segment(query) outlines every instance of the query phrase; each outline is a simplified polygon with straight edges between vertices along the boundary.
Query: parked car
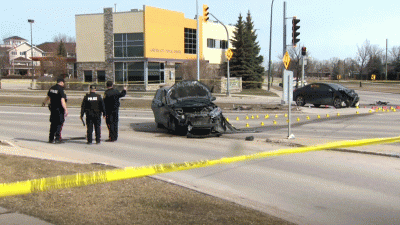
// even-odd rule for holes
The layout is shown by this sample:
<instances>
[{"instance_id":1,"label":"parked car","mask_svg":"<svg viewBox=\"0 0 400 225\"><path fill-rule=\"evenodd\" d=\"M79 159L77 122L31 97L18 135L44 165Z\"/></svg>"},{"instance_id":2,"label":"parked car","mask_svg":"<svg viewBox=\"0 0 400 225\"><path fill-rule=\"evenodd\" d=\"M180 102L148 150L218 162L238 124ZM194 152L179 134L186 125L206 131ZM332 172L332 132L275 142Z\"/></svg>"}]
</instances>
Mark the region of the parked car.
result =
<instances>
[{"instance_id":1,"label":"parked car","mask_svg":"<svg viewBox=\"0 0 400 225\"><path fill-rule=\"evenodd\" d=\"M357 93L353 90L345 87L339 84L331 83L313 83L297 89L293 93L293 98L298 106L303 106L308 103L312 104L316 107L319 107L321 105L331 105L335 107L335 108L348 107L352 106L353 107L358 105L359 101L359 97Z\"/></svg>"},{"instance_id":2,"label":"parked car","mask_svg":"<svg viewBox=\"0 0 400 225\"><path fill-rule=\"evenodd\" d=\"M222 114L222 110L216 105L213 102L216 98L212 96L210 91L203 83L196 81L182 81L175 84L171 87L161 87L156 93L151 106L155 119L158 128L164 127L177 134L184 135L191 133L212 134L210 133L219 134L226 130L226 121Z\"/></svg>"}]
</instances>

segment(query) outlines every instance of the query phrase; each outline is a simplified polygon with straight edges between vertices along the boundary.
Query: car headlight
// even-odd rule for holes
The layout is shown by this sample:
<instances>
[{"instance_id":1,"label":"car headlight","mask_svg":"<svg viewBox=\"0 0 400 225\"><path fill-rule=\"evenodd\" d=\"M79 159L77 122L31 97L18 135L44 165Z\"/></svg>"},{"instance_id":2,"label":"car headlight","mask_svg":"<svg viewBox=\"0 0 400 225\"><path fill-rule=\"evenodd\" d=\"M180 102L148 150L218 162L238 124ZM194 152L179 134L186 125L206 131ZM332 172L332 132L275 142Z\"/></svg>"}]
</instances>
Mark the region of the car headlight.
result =
<instances>
[{"instance_id":1,"label":"car headlight","mask_svg":"<svg viewBox=\"0 0 400 225\"><path fill-rule=\"evenodd\" d=\"M222 111L220 107L218 107L214 109L209 113L211 114L209 114L211 118L214 118L220 115Z\"/></svg>"}]
</instances>

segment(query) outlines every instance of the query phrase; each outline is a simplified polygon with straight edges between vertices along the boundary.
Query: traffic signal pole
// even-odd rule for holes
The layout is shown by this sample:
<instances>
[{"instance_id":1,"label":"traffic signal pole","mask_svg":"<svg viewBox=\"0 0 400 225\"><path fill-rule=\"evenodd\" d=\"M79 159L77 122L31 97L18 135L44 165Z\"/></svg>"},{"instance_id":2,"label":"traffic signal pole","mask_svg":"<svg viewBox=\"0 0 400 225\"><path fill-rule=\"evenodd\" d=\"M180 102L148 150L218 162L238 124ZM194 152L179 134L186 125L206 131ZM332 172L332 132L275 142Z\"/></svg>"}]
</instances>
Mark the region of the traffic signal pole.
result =
<instances>
[{"instance_id":1,"label":"traffic signal pole","mask_svg":"<svg viewBox=\"0 0 400 225\"><path fill-rule=\"evenodd\" d=\"M227 96L230 96L230 68L229 68L230 66L229 61L230 61L227 57ZM227 35L227 47L229 50L229 33L227 28L221 21L216 18L213 14L209 13L213 18L217 20L217 22L218 22L225 28Z\"/></svg>"}]
</instances>

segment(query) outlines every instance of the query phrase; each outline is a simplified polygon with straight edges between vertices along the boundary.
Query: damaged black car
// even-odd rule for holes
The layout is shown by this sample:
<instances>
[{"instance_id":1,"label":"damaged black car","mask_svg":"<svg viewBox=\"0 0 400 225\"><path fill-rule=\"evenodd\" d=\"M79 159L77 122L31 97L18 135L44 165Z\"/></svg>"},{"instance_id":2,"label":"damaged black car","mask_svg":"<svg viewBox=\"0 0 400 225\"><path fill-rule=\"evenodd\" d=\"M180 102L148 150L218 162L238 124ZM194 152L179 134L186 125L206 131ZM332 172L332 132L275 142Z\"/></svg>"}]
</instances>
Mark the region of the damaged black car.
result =
<instances>
[{"instance_id":1,"label":"damaged black car","mask_svg":"<svg viewBox=\"0 0 400 225\"><path fill-rule=\"evenodd\" d=\"M293 98L298 106L303 106L308 103L318 107L321 105L330 105L336 108L347 107L353 107L358 106L360 98L357 93L353 90L345 87L339 84L333 83L312 83L301 88L297 88L293 93Z\"/></svg>"},{"instance_id":2,"label":"damaged black car","mask_svg":"<svg viewBox=\"0 0 400 225\"><path fill-rule=\"evenodd\" d=\"M157 90L151 106L155 119L158 128L163 127L179 135L207 135L214 134L218 136L226 130L226 119L223 117L221 108L214 104L213 102L216 98L211 93L207 86L200 82L196 81L182 81L175 84L171 87L163 87Z\"/></svg>"}]
</instances>

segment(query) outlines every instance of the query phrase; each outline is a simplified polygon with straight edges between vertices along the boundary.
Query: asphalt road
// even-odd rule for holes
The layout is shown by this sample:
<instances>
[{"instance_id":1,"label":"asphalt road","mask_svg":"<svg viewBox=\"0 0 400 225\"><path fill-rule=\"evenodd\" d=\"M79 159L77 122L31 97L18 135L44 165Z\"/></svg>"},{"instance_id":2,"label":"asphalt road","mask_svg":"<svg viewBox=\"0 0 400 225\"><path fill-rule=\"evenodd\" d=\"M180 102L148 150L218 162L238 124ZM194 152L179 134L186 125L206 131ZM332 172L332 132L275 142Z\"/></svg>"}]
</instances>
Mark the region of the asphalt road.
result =
<instances>
[{"instance_id":1,"label":"asphalt road","mask_svg":"<svg viewBox=\"0 0 400 225\"><path fill-rule=\"evenodd\" d=\"M284 156L214 167L160 175L159 178L239 203L300 224L398 224L400 220L400 183L398 179L400 172L397 158L327 151ZM68 139L67 143L60 145L48 144L49 113L48 108L0 106L0 137L27 148L87 163L99 163L110 164L122 167L218 158L279 149L288 147L263 142L267 138L285 138L287 130L285 112L270 112L267 120L264 113L228 112L224 113L236 127L242 128L247 124L251 127L259 127L259 133L247 134L228 134L218 138L193 139L172 135L161 129L156 128L151 110L121 110L120 137L117 143L104 142L100 145L86 145L84 138L86 130L79 119L78 109L71 109L63 130L63 138ZM337 112L357 109L344 109L340 111L330 108L304 108L293 113L293 118L300 117L304 124L293 126L293 133L298 137L311 137L317 139L352 139L397 136L398 114L382 114L336 118L329 120L316 118L317 113L325 117L328 112L335 118ZM243 140L246 135L254 135L258 141L248 142ZM107 138L108 132L103 123L103 140ZM272 120L276 120L278 125L271 125ZM259 126L264 120L267 126ZM310 120L305 120L306 116L310 116Z\"/></svg>"}]
</instances>

